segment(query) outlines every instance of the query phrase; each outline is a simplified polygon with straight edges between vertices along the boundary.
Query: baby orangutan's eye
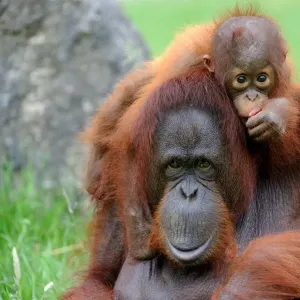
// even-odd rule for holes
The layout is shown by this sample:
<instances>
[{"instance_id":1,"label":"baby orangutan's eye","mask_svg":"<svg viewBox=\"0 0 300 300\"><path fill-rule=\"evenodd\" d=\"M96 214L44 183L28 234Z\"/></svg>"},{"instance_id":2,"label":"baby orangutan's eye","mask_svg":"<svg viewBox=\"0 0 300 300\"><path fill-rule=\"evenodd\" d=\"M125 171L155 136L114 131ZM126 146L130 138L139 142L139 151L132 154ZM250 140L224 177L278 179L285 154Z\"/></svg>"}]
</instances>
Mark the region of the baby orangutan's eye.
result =
<instances>
[{"instance_id":1,"label":"baby orangutan's eye","mask_svg":"<svg viewBox=\"0 0 300 300\"><path fill-rule=\"evenodd\" d=\"M236 81L241 84L245 83L247 80L246 76L244 75L239 75L238 77L237 75Z\"/></svg>"},{"instance_id":2,"label":"baby orangutan's eye","mask_svg":"<svg viewBox=\"0 0 300 300\"><path fill-rule=\"evenodd\" d=\"M255 84L258 88L263 90L269 88L271 84L271 81L269 77L266 73L261 73L257 75Z\"/></svg>"},{"instance_id":3,"label":"baby orangutan's eye","mask_svg":"<svg viewBox=\"0 0 300 300\"><path fill-rule=\"evenodd\" d=\"M257 77L257 81L261 83L265 82L267 79L267 75L265 74L259 74Z\"/></svg>"},{"instance_id":4,"label":"baby orangutan's eye","mask_svg":"<svg viewBox=\"0 0 300 300\"><path fill-rule=\"evenodd\" d=\"M247 76L243 74L239 74L239 75L235 77L232 83L232 88L233 88L238 91L241 91L247 88L249 84L249 81Z\"/></svg>"}]
</instances>

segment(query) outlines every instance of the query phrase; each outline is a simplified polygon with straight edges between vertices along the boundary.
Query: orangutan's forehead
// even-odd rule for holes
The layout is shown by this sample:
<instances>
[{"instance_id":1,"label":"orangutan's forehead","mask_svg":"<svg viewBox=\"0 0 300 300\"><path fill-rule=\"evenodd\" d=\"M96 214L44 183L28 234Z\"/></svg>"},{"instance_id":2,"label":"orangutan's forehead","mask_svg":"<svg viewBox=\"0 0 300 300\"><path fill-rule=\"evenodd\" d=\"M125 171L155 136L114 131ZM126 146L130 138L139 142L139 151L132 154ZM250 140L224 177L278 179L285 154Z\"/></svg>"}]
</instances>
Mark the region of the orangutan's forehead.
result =
<instances>
[{"instance_id":1,"label":"orangutan's forehead","mask_svg":"<svg viewBox=\"0 0 300 300\"><path fill-rule=\"evenodd\" d=\"M269 58L269 50L270 48L266 46L264 42L258 41L252 41L247 39L235 45L232 45L231 53L231 57L236 67L238 67L242 69L246 69L250 71L251 68L263 67L268 64Z\"/></svg>"}]
</instances>

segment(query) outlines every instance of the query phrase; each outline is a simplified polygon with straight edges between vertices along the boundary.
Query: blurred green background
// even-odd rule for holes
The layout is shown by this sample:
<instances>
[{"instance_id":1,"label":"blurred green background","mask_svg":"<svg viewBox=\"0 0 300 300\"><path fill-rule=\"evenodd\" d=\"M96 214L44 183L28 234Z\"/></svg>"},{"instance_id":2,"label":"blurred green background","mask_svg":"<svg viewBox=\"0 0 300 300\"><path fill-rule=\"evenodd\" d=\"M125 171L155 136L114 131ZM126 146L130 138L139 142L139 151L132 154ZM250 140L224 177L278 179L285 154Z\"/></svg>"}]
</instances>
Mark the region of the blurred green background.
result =
<instances>
[{"instance_id":1,"label":"blurred green background","mask_svg":"<svg viewBox=\"0 0 300 300\"><path fill-rule=\"evenodd\" d=\"M33 184L31 168L27 168L22 174L17 188L12 189L12 175L8 166L3 172L4 184L0 189L0 247L1 251L0 266L0 299L56 299L66 287L71 285L74 278L74 270L81 270L87 262L88 255L83 251L85 240L86 227L92 211L83 205L77 208L71 207L71 201L63 191L59 190L51 192L37 189ZM139 29L150 46L153 56L159 55L174 37L175 32L187 25L209 21L216 17L226 9L231 7L237 2L232 0L211 0L207 2L203 0L122 0L124 9ZM300 39L299 28L300 0L266 0L261 3L257 1L250 2L261 7L262 11L275 18L279 23L290 46L292 56L296 64L296 68L300 69ZM237 1L242 4L249 3L249 1Z\"/></svg>"},{"instance_id":2,"label":"blurred green background","mask_svg":"<svg viewBox=\"0 0 300 300\"><path fill-rule=\"evenodd\" d=\"M243 5L252 4L256 7L260 8L260 11L274 18L279 24L285 37L289 44L292 57L295 61L298 70L300 66L300 35L298 35L300 0L266 0L262 1L230 0L170 0L125 0L123 2L126 11L142 33L146 41L152 50L152 54L156 56L163 52L163 51L173 38L175 33L188 25L203 22L208 22L222 14L227 8L231 8L237 3Z\"/></svg>"}]
</instances>

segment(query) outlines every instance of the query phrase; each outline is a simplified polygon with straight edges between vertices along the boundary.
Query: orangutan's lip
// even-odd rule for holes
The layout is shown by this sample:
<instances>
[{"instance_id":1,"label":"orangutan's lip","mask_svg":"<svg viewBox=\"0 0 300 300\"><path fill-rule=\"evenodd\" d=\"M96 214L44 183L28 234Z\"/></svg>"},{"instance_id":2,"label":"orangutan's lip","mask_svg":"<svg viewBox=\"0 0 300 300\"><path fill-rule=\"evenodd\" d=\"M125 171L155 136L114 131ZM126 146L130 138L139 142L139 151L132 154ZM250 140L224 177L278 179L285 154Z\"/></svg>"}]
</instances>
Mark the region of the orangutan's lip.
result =
<instances>
[{"instance_id":1,"label":"orangutan's lip","mask_svg":"<svg viewBox=\"0 0 300 300\"><path fill-rule=\"evenodd\" d=\"M250 118L254 116L263 110L260 108L255 108L257 109L253 109L249 114L249 118Z\"/></svg>"},{"instance_id":2,"label":"orangutan's lip","mask_svg":"<svg viewBox=\"0 0 300 300\"><path fill-rule=\"evenodd\" d=\"M175 246L171 244L171 242L167 239L168 246L174 257L179 261L183 263L190 263L198 259L205 254L209 250L214 239L214 234L212 234L207 241L203 244L195 248L187 249L182 250Z\"/></svg>"}]
</instances>

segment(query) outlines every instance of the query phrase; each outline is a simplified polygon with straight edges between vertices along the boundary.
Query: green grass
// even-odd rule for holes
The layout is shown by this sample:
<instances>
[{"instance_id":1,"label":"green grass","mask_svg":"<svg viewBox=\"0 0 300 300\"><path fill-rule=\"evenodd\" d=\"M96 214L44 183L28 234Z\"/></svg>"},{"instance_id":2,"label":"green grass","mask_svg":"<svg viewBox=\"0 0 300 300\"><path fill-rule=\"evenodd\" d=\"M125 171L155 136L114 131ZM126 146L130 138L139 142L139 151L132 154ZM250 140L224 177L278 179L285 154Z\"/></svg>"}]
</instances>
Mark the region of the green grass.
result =
<instances>
[{"instance_id":1,"label":"green grass","mask_svg":"<svg viewBox=\"0 0 300 300\"><path fill-rule=\"evenodd\" d=\"M72 283L73 271L82 269L86 265L87 254L80 250L74 251L68 250L68 246L79 245L84 240L86 227L89 213L83 213L79 206L73 213L69 212L67 197L62 190L52 191L44 191L34 186L32 172L29 167L22 173L18 184L13 188L12 182L14 178L9 169L4 172L5 185L0 187L0 299L54 299ZM206 2L202 0L123 0L125 8L128 14L134 21L144 36L150 47L154 56L161 54L165 48L173 38L175 33L186 25L209 21L225 9L234 5L235 1L231 0L210 0ZM300 47L299 22L300 0L264 0L262 9L278 20L290 45L292 55L295 59L297 68L300 68ZM53 281L53 287L44 292L44 286ZM18 260L15 255L15 268L14 265L12 252L15 246ZM20 279L16 281L15 277L18 273L20 268Z\"/></svg>"},{"instance_id":2,"label":"green grass","mask_svg":"<svg viewBox=\"0 0 300 300\"><path fill-rule=\"evenodd\" d=\"M57 299L60 293L71 284L72 272L80 269L84 266L87 255L83 255L81 242L84 242L85 231L88 215L84 216L81 209L76 209L71 214L72 208L68 206L68 202L62 191L46 191L35 187L31 169L27 168L22 173L18 181L13 188L12 184L14 177L10 170L1 170L1 176L4 182L0 189L0 247L1 251L0 264L0 299ZM44 287L53 281L53 287L44 292ZM69 246L78 248L77 252L67 251ZM17 250L14 258L12 253L14 248Z\"/></svg>"}]
</instances>

